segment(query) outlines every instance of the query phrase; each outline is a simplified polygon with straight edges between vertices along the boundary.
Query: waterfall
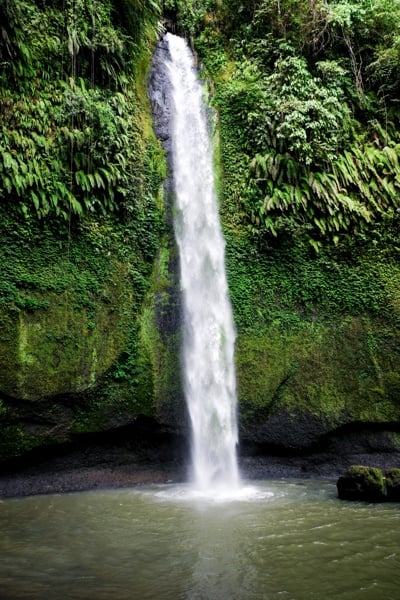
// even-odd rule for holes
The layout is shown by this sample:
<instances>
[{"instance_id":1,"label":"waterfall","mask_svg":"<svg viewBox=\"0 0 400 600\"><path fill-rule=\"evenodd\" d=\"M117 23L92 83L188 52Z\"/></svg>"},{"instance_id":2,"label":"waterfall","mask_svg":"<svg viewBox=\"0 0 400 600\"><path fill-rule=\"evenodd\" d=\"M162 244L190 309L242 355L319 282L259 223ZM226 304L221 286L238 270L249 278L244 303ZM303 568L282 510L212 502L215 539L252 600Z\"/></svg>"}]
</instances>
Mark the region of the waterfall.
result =
<instances>
[{"instance_id":1,"label":"waterfall","mask_svg":"<svg viewBox=\"0 0 400 600\"><path fill-rule=\"evenodd\" d=\"M212 149L202 88L197 76L192 53L183 39L169 33L166 37L169 53L167 64L172 96L171 119L172 156L175 199L174 229L180 257L180 278L183 300L183 317L184 323L183 350L184 389L192 430L192 454L193 482L196 489L207 491L211 489L228 490L237 489L239 482L236 448L238 442L236 388L234 361L235 332L225 273L225 244L220 225L214 180Z\"/></svg>"}]
</instances>

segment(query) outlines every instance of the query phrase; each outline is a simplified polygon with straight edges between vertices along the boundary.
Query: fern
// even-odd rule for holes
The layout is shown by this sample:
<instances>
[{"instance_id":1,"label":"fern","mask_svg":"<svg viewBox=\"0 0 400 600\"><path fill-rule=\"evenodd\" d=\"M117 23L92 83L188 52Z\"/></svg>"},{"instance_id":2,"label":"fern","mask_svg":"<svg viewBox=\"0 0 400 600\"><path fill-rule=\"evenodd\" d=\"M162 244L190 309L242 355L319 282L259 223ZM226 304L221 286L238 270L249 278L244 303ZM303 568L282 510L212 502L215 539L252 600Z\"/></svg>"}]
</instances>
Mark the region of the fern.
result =
<instances>
[{"instance_id":1,"label":"fern","mask_svg":"<svg viewBox=\"0 0 400 600\"><path fill-rule=\"evenodd\" d=\"M365 229L373 220L392 214L396 208L400 191L400 145L392 142L381 147L375 143L357 140L357 144L343 152L330 166L330 170L318 171L295 161L290 155L277 153L271 150L265 155L257 154L250 163L249 182L253 197L257 188L264 191L264 198L259 202L257 210L251 212L252 227L257 227L276 236L285 231L288 227L303 228L307 224L312 226L307 234L315 249L319 248L319 244L314 243L318 238L331 240L337 246L341 236L351 235L352 232Z\"/></svg>"}]
</instances>

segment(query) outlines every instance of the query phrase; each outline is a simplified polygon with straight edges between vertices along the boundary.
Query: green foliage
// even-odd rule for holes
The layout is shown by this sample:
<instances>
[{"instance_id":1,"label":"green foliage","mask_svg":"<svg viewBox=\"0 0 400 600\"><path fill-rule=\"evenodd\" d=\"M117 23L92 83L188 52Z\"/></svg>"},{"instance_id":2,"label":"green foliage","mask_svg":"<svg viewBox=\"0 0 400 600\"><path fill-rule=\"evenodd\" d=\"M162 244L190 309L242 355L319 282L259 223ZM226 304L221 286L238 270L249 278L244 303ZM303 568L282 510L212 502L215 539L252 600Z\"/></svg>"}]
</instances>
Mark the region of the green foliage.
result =
<instances>
[{"instance_id":1,"label":"green foliage","mask_svg":"<svg viewBox=\"0 0 400 600\"><path fill-rule=\"evenodd\" d=\"M281 244L288 237L300 245L307 241L318 253L322 247L350 243L355 237L361 241L372 233L381 221L386 226L396 218L400 184L399 157L398 77L400 6L393 0L365 1L305 2L262 0L246 4L237 0L227 0L206 5L191 3L203 8L203 18L199 20L195 43L206 72L213 78L215 86L214 102L220 115L221 155L223 170L223 190L222 211L230 227L234 229L246 227L250 235L267 246Z\"/></svg>"},{"instance_id":2,"label":"green foliage","mask_svg":"<svg viewBox=\"0 0 400 600\"><path fill-rule=\"evenodd\" d=\"M264 229L274 236L290 232L305 235L317 250L322 239L337 243L348 232L352 233L366 229L371 221L395 211L400 175L398 162L399 146L377 122L372 123L368 136L356 135L348 106L343 102L344 94L339 81L324 83L322 78L312 77L303 59L290 56L276 61L274 73L264 80L254 67L247 66L230 80L217 100L229 114L229 131L236 127L241 133L237 143L245 149L247 155L266 147L268 151L256 153L250 164L247 187L242 190L242 201L245 212L249 215L255 232ZM330 62L317 64L324 77L338 67ZM251 68L253 73L252 78L248 77Z\"/></svg>"},{"instance_id":3,"label":"green foliage","mask_svg":"<svg viewBox=\"0 0 400 600\"><path fill-rule=\"evenodd\" d=\"M112 13L113 23L131 38L136 47L140 47L145 40L154 39L154 34L159 32L159 24L158 20L161 14L161 3L157 0L112 0Z\"/></svg>"},{"instance_id":4,"label":"green foliage","mask_svg":"<svg viewBox=\"0 0 400 600\"><path fill-rule=\"evenodd\" d=\"M273 74L265 76L260 67L247 60L241 62L236 71L226 84L222 85L216 101L222 110L227 110L237 120L234 124L240 128L238 141L248 153L261 150L267 146L280 153L288 152L297 162L307 164L324 164L336 157L338 153L345 145L349 135L343 127L349 128L350 115L348 107L342 103L343 93L340 80L331 82L324 86L320 77L312 76L304 59L290 55L278 59L275 63Z\"/></svg>"},{"instance_id":5,"label":"green foliage","mask_svg":"<svg viewBox=\"0 0 400 600\"><path fill-rule=\"evenodd\" d=\"M152 0L66 0L60 6L56 3L36 3L31 0L27 2L20 0L8 0L2 3L1 12L0 58L4 59L4 75L15 75L14 86L30 89L36 77L48 80L81 77L91 81L92 85L102 85L110 88L127 87L127 74L135 68L135 64L148 41L154 39L159 29L158 20L160 12L159 2Z\"/></svg>"},{"instance_id":6,"label":"green foliage","mask_svg":"<svg viewBox=\"0 0 400 600\"><path fill-rule=\"evenodd\" d=\"M78 85L65 85L64 93L51 98L49 93L29 102L22 100L12 105L12 96L4 96L3 105L6 109L6 116L0 132L0 170L2 174L0 193L4 200L16 199L22 213L35 212L41 219L52 214L67 220L71 214L82 215L88 212L103 212L119 210L129 194L140 193L141 187L136 161L142 161L139 134L134 118L134 106L130 98L119 93L112 95L106 94L98 89L86 89L84 81L80 80Z\"/></svg>"},{"instance_id":7,"label":"green foliage","mask_svg":"<svg viewBox=\"0 0 400 600\"><path fill-rule=\"evenodd\" d=\"M162 230L160 186L165 174L165 158L149 126L149 107L143 80L158 29L159 3L151 0L67 0L63 3L9 0L2 6L8 19L1 19L0 54L0 206L1 240L0 307L3 387L12 396L35 398L71 392L77 393L105 378L101 392L89 392L81 402L75 421L75 429L84 431L109 423L112 413L129 412L130 417L151 410L151 376L145 373L146 363L138 348L137 318L144 298ZM18 455L30 449L24 431L12 426L2 437L4 456ZM104 374L123 352L112 374ZM134 381L137 373L143 373L141 389ZM35 436L32 446L48 441ZM6 415L8 424L19 417ZM19 334L25 341L19 345Z\"/></svg>"},{"instance_id":8,"label":"green foliage","mask_svg":"<svg viewBox=\"0 0 400 600\"><path fill-rule=\"evenodd\" d=\"M370 229L370 223L381 218L395 215L400 187L400 167L399 163L400 145L392 141L387 145L376 136L372 143L361 139L348 150L344 151L322 171L311 168L294 160L289 153L282 154L271 151L265 156L256 155L252 162L251 173L256 175L255 180L250 180L249 185L256 191L250 194L254 198L260 189L264 197L252 213L252 220L256 228L261 224L275 236L292 231L305 235L316 250L320 248L322 242L329 240L336 244L346 235L363 232Z\"/></svg>"},{"instance_id":9,"label":"green foliage","mask_svg":"<svg viewBox=\"0 0 400 600\"><path fill-rule=\"evenodd\" d=\"M400 306L396 293L396 279L399 273L396 253L383 252L379 241L363 253L358 249L341 247L327 252L323 249L316 257L308 246L300 247L287 244L269 248L260 253L255 250L251 241L241 240L227 232L227 270L231 300L233 305L235 321L240 331L250 331L263 336L273 325L283 333L300 329L307 323L319 319L334 323L343 315L368 315L372 318L379 318L395 327L399 326Z\"/></svg>"},{"instance_id":10,"label":"green foliage","mask_svg":"<svg viewBox=\"0 0 400 600\"><path fill-rule=\"evenodd\" d=\"M70 222L71 217L116 212L123 218L132 213L145 189L143 167L146 151L140 118L139 99L134 79L135 73L144 55L148 56L147 44L157 33L158 2L149 1L125 1L126 18L123 23L114 3L107 0L67 0L63 7L18 0L9 0L2 9L8 20L2 31L0 49L4 68L0 77L0 201L16 206L26 219L31 214L43 219L51 217Z\"/></svg>"},{"instance_id":11,"label":"green foliage","mask_svg":"<svg viewBox=\"0 0 400 600\"><path fill-rule=\"evenodd\" d=\"M213 12L219 2L215 0L164 0L163 5L163 15L178 25L178 29L181 34L187 36L197 36L200 32L205 21L209 23L213 21Z\"/></svg>"}]
</instances>

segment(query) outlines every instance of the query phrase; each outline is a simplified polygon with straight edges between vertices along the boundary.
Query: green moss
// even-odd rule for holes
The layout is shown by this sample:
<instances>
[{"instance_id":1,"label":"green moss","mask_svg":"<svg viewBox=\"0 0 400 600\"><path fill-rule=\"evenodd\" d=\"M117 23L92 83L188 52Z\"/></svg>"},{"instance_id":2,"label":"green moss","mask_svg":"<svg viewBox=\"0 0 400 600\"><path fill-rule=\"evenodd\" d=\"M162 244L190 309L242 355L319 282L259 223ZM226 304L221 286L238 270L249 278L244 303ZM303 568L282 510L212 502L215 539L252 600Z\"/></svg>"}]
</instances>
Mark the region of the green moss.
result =
<instances>
[{"instance_id":1,"label":"green moss","mask_svg":"<svg viewBox=\"0 0 400 600\"><path fill-rule=\"evenodd\" d=\"M271 328L269 336L239 335L236 347L236 357L238 389L242 421L265 418L273 411L280 402L285 389L297 368L296 358L290 356L284 339L276 329Z\"/></svg>"},{"instance_id":2,"label":"green moss","mask_svg":"<svg viewBox=\"0 0 400 600\"><path fill-rule=\"evenodd\" d=\"M170 289L173 278L170 268L170 251L168 247L168 238L163 235L157 259L148 267L146 279L135 274L133 283L140 286L140 298L134 298L134 309L130 314L130 325L127 331L127 339L123 351L93 391L86 394L82 407L74 421L74 431L91 431L106 427L113 423L134 420L138 415L159 416L169 401L173 402L176 378L173 374L172 364L176 364L177 348L171 349L171 341L174 336L164 336L163 332L157 328L157 321L168 315L171 308ZM159 210L163 211L162 199L158 195Z\"/></svg>"},{"instance_id":3,"label":"green moss","mask_svg":"<svg viewBox=\"0 0 400 600\"><path fill-rule=\"evenodd\" d=\"M0 317L3 325L0 346L1 391L10 396L33 400L63 393L78 392L93 385L99 375L105 372L121 352L126 344L135 292L131 285L131 263L120 259L117 240L111 242L97 232L97 244L93 237L93 232L88 226L89 234L82 233L70 239L56 238L52 232L35 229L36 243L32 248L25 245L23 237L6 234L8 244L0 248L1 259L5 267L0 275L4 282L15 289L15 299L3 296L0 302ZM51 250L54 245L58 245L58 253ZM98 245L101 238L104 247Z\"/></svg>"},{"instance_id":4,"label":"green moss","mask_svg":"<svg viewBox=\"0 0 400 600\"><path fill-rule=\"evenodd\" d=\"M379 468L363 466L352 465L347 472L349 476L362 480L366 480L372 485L382 487L383 485L383 476L382 472Z\"/></svg>"},{"instance_id":5,"label":"green moss","mask_svg":"<svg viewBox=\"0 0 400 600\"><path fill-rule=\"evenodd\" d=\"M387 486L400 488L400 469L398 468L391 468L393 469L386 470L385 475Z\"/></svg>"},{"instance_id":6,"label":"green moss","mask_svg":"<svg viewBox=\"0 0 400 600\"><path fill-rule=\"evenodd\" d=\"M140 415L156 416L157 412L155 401L155 376L152 352L146 333L147 308L140 316L140 326L138 320L131 324L128 339L123 351L106 374L97 383L96 387L85 394L81 401L80 408L74 417L73 432L79 432L96 431L133 421Z\"/></svg>"},{"instance_id":7,"label":"green moss","mask_svg":"<svg viewBox=\"0 0 400 600\"><path fill-rule=\"evenodd\" d=\"M274 325L260 335L240 333L237 344L236 355L241 415L245 422L250 419L264 420L280 407L291 413L309 413L328 423L333 427L350 420L372 422L397 421L400 417L400 403L392 391L398 384L398 377L393 375L392 366L393 357L381 344L385 331L380 323L360 318L345 317L333 324L324 324L320 322L304 321L301 330L297 325L291 332L288 328L284 333Z\"/></svg>"},{"instance_id":8,"label":"green moss","mask_svg":"<svg viewBox=\"0 0 400 600\"><path fill-rule=\"evenodd\" d=\"M151 288L141 320L141 346L145 351L151 366L151 378L154 383L154 407L156 415L166 422L173 420L173 414L179 421L182 417L182 386L180 356L181 333L180 328L179 298L176 288L176 262L175 258L176 248L171 240L165 238L159 252L158 259L155 263L151 280Z\"/></svg>"},{"instance_id":9,"label":"green moss","mask_svg":"<svg viewBox=\"0 0 400 600\"><path fill-rule=\"evenodd\" d=\"M139 414L154 414L153 385L148 356L138 341L138 323L143 300L149 288L149 279L162 228L158 193L161 173L153 169L146 173L147 189L137 206L137 212L126 224L111 216L74 223L68 232L53 222L42 224L34 220L21 221L11 212L1 207L1 232L4 243L0 249L0 258L4 267L0 273L0 391L10 397L36 401L37 420L41 418L42 398L70 395L72 415L60 435L65 439L70 428L75 432L94 431L132 421ZM158 149L153 138L148 144L148 160ZM46 443L46 434L35 437L35 444ZM16 438L16 447L23 448Z\"/></svg>"},{"instance_id":10,"label":"green moss","mask_svg":"<svg viewBox=\"0 0 400 600\"><path fill-rule=\"evenodd\" d=\"M30 451L36 447L43 445L43 438L25 432L22 427L15 425L10 425L12 426L1 427L0 434L0 462L9 459L13 458Z\"/></svg>"}]
</instances>

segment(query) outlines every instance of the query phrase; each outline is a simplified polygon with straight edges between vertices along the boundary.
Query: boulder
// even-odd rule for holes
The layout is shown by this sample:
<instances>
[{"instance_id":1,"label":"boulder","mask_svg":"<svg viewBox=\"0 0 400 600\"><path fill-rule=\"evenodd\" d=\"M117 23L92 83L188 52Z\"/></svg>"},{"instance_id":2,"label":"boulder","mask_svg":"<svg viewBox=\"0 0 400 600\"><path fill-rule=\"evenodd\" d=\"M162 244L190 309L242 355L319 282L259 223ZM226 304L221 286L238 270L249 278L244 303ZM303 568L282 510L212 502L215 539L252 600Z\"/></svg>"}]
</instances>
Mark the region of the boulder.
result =
<instances>
[{"instance_id":1,"label":"boulder","mask_svg":"<svg viewBox=\"0 0 400 600\"><path fill-rule=\"evenodd\" d=\"M375 467L361 466L352 465L343 476L339 477L337 482L338 498L344 500L354 500L372 502L382 502L387 500L385 479L381 470Z\"/></svg>"}]
</instances>

